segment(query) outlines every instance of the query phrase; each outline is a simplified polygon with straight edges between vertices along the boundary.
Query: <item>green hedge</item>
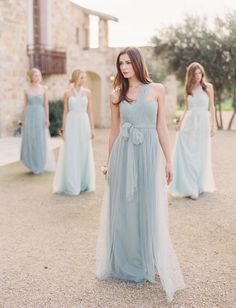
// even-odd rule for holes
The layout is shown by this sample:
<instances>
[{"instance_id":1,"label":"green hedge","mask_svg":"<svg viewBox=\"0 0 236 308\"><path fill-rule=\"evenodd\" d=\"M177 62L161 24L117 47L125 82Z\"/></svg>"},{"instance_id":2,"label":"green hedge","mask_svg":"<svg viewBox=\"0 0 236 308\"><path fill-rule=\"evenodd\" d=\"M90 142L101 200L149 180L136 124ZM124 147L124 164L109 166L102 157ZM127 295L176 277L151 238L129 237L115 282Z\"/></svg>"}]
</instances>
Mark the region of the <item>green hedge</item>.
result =
<instances>
[{"instance_id":1,"label":"green hedge","mask_svg":"<svg viewBox=\"0 0 236 308\"><path fill-rule=\"evenodd\" d=\"M63 105L63 100L59 99L60 100L53 100L49 101L49 116L50 126L49 128L51 136L58 136L58 131L62 126Z\"/></svg>"}]
</instances>

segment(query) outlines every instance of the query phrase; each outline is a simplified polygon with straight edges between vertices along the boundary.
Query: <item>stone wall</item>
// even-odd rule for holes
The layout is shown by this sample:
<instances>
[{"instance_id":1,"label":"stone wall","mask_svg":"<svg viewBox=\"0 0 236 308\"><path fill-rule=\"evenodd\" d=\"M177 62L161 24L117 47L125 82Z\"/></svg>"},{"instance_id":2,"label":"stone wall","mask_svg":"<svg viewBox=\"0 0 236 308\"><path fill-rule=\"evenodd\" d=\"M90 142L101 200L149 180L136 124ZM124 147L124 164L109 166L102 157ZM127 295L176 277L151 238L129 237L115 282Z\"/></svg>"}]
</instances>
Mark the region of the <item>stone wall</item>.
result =
<instances>
[{"instance_id":1,"label":"stone wall","mask_svg":"<svg viewBox=\"0 0 236 308\"><path fill-rule=\"evenodd\" d=\"M76 5L65 0L61 1L53 1L52 6L52 10L54 13L51 21L52 25L52 48L59 48L67 51L67 75L62 75L45 77L44 81L49 87L49 99L62 98L64 92L68 87L68 83L72 72L75 68L79 68L88 72L88 80L87 85L92 91L92 97L95 121L96 127L106 127L110 124L109 115L109 104L108 99L111 88L111 84L109 77L114 70L114 61L110 62L108 59L108 55L111 51L111 49L91 49L83 48L87 45L88 35L87 30L89 26L89 21L86 14Z\"/></svg>"},{"instance_id":2,"label":"stone wall","mask_svg":"<svg viewBox=\"0 0 236 308\"><path fill-rule=\"evenodd\" d=\"M62 75L43 76L43 84L47 85L49 89L49 100L62 99L65 91L68 87L70 77L72 72L76 68L80 68L88 72L88 80L87 85L92 91L92 97L95 120L96 127L108 127L110 124L110 118L109 95L112 90L112 81L110 77L114 76L116 72L115 63L117 55L122 48L100 48L88 49L87 46L89 35L88 31L89 25L88 17L81 8L68 0L42 0L47 10L47 14L43 15L44 20L43 27L51 27L48 29L43 29L45 44L53 50L66 51L67 57L67 73ZM0 137L13 135L17 128L17 123L21 116L23 105L23 88L27 86L27 72L29 68L29 64L26 47L28 43L32 43L32 22L29 15L31 14L32 0L17 1L17 0L0 1L0 55L1 61L0 74L1 78L0 95ZM168 77L165 82L167 95L167 116L170 120L175 113L176 99L176 82L174 77ZM142 48L145 56L151 57L152 52L150 48Z\"/></svg>"},{"instance_id":3,"label":"stone wall","mask_svg":"<svg viewBox=\"0 0 236 308\"><path fill-rule=\"evenodd\" d=\"M68 13L70 10L70 1L66 0L62 0L58 1L54 0L50 0L51 2L51 12L50 21L51 27L50 32L51 40L50 38L51 45L50 47L54 50L59 50L66 51L67 55L67 74L60 75L56 75L44 76L44 82L48 87L49 91L48 92L50 100L55 99L59 99L63 98L64 91L68 87L68 83L70 71L68 68L70 60L70 54L72 30L70 29L71 17Z\"/></svg>"},{"instance_id":4,"label":"stone wall","mask_svg":"<svg viewBox=\"0 0 236 308\"><path fill-rule=\"evenodd\" d=\"M27 1L7 0L3 1L0 1L0 57L1 61L0 72L1 79L0 92L0 137L8 135L14 135L17 125L17 123L20 117L23 104L23 89L26 85L26 78L28 67L28 61L26 49L27 41Z\"/></svg>"}]
</instances>

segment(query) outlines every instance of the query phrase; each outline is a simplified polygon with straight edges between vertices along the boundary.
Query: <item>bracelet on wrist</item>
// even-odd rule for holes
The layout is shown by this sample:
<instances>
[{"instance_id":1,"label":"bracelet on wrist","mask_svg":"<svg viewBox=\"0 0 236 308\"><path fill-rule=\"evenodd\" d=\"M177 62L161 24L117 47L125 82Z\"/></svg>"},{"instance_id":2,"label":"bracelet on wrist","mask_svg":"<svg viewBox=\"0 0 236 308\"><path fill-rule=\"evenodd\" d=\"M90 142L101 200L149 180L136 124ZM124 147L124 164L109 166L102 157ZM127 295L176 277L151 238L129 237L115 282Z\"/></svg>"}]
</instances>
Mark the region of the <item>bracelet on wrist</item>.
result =
<instances>
[{"instance_id":1,"label":"bracelet on wrist","mask_svg":"<svg viewBox=\"0 0 236 308\"><path fill-rule=\"evenodd\" d=\"M64 129L62 128L60 129L58 129L58 135L62 135L64 131Z\"/></svg>"},{"instance_id":2,"label":"bracelet on wrist","mask_svg":"<svg viewBox=\"0 0 236 308\"><path fill-rule=\"evenodd\" d=\"M104 165L102 166L101 167L101 172L105 175L106 175L108 170L108 166Z\"/></svg>"}]
</instances>

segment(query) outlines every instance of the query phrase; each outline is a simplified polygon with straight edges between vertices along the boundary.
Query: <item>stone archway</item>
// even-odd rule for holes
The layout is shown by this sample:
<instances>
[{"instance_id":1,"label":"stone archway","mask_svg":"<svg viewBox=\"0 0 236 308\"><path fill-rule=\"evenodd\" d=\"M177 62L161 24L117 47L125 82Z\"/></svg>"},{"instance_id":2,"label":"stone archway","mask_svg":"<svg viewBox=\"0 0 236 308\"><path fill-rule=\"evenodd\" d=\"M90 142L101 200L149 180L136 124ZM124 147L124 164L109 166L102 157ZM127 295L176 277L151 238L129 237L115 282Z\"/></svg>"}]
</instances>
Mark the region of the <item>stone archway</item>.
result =
<instances>
[{"instance_id":1,"label":"stone archway","mask_svg":"<svg viewBox=\"0 0 236 308\"><path fill-rule=\"evenodd\" d=\"M87 80L86 84L89 89L91 90L92 94L92 99L93 111L95 127L101 127L102 123L101 124L102 118L102 113L101 115L102 110L101 105L101 79L99 75L94 72L90 71L88 71L86 72L87 76Z\"/></svg>"}]
</instances>

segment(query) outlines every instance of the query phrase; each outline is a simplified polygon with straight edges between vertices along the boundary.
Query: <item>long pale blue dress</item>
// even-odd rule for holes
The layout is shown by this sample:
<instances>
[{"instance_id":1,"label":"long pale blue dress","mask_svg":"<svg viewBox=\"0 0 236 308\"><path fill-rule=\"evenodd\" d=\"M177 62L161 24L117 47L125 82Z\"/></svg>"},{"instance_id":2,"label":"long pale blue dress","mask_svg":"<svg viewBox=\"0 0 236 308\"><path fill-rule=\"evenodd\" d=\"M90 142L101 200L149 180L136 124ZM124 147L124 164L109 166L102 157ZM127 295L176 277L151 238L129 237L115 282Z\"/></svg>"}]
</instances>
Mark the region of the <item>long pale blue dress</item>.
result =
<instances>
[{"instance_id":1,"label":"long pale blue dress","mask_svg":"<svg viewBox=\"0 0 236 308\"><path fill-rule=\"evenodd\" d=\"M110 157L107 179L107 185L101 217L101 228L97 246L97 275L99 279L111 280L115 279L127 281L141 282L146 281L154 282L156 274L159 275L168 299L172 300L175 291L184 288L184 283L180 268L171 243L168 228L168 214L167 189L159 141L156 127L158 104L150 95L149 90L150 84L142 84L138 99L131 103L124 101L119 104L121 126L119 135L113 145Z\"/></svg>"},{"instance_id":2,"label":"long pale blue dress","mask_svg":"<svg viewBox=\"0 0 236 308\"><path fill-rule=\"evenodd\" d=\"M64 143L60 150L56 171L53 184L53 192L58 193L64 193L70 195L78 195L82 192L95 190L95 173L94 162L91 139L91 132L88 114L87 112L88 102L87 96L81 94L82 92L82 88L78 93L73 87L74 95L69 97L68 104L68 112L66 118L64 136Z\"/></svg>"},{"instance_id":3,"label":"long pale blue dress","mask_svg":"<svg viewBox=\"0 0 236 308\"><path fill-rule=\"evenodd\" d=\"M209 106L209 95L200 87L193 91L193 95L188 95L187 101L188 105L188 110L183 121L180 131L177 134L173 157L173 165L174 177L169 189L175 195L197 197L204 192L214 192L215 187L212 169L211 150L211 143L209 119L209 114L208 110Z\"/></svg>"},{"instance_id":4,"label":"long pale blue dress","mask_svg":"<svg viewBox=\"0 0 236 308\"><path fill-rule=\"evenodd\" d=\"M44 98L44 94L35 95L28 93L27 96L28 104L26 109L24 121L24 125L22 131L21 153L20 158L23 163L34 173L37 174L41 173L45 171L54 171L55 166L54 163L54 159L52 151L50 149L49 141L49 137L50 137L48 128L45 127L45 119Z\"/></svg>"}]
</instances>

